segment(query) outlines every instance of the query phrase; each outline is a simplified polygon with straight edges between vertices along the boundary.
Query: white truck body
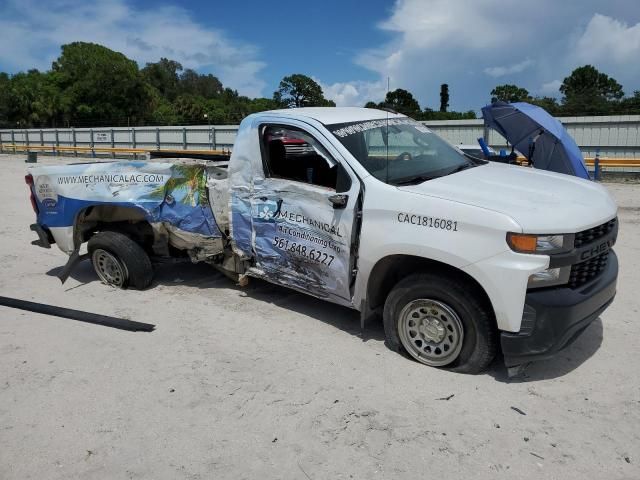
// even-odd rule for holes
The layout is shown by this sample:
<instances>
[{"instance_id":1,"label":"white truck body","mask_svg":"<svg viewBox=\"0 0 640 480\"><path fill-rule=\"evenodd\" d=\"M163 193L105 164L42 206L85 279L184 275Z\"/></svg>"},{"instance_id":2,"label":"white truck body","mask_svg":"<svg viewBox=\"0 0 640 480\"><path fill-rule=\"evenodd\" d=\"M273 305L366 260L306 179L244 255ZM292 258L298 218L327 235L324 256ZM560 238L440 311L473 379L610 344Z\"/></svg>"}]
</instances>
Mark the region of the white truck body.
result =
<instances>
[{"instance_id":1,"label":"white truck body","mask_svg":"<svg viewBox=\"0 0 640 480\"><path fill-rule=\"evenodd\" d=\"M393 150L388 128L397 128L399 138L407 132L419 136L432 134L406 117L378 110L355 108L302 108L249 115L241 124L228 165L193 161L110 163L31 168L32 188L39 211L37 226L66 253L73 254L92 233L90 226L101 222L100 214L108 221L147 221L154 233L154 249L163 237L169 246L189 252L192 261L207 261L239 275L258 277L361 311L364 320L383 306L392 284L389 275L396 281L421 269L443 271L477 285L488 298L497 329L502 333L522 336L523 322L527 317L527 298L532 292L532 276L547 272L553 257L540 252L522 253L508 243L508 234L542 235L566 240L563 257L584 255L578 263L591 259L571 244L576 234L609 224L596 253L616 257L610 249L615 241L617 206L605 188L596 183L569 176L510 165L485 163L422 181L390 183L388 162L385 170L370 171L348 143L382 131L387 145L377 144L379 152L372 155L374 141L368 138L369 158L384 153L394 169L436 154L446 147L418 143L420 154ZM281 156L326 161L336 181L329 179L321 185L312 178L325 167L303 167L294 179L275 174L274 161ZM182 190L188 208L177 207L181 202L165 190L178 164L197 169L202 173ZM81 218L88 206L108 207L128 204L140 207L141 216L129 219L118 210ZM589 317L599 313L613 299L617 264L612 286L609 278L606 294L589 306ZM568 290L570 264L564 266L565 282L542 290ZM522 355L522 361L551 352L533 350ZM111 181L114 172L134 182ZM73 176L86 177L71 184L59 180ZM88 226L85 236L77 234L82 221ZM196 183L206 181L206 194ZM566 327L573 330L577 320Z\"/></svg>"}]
</instances>

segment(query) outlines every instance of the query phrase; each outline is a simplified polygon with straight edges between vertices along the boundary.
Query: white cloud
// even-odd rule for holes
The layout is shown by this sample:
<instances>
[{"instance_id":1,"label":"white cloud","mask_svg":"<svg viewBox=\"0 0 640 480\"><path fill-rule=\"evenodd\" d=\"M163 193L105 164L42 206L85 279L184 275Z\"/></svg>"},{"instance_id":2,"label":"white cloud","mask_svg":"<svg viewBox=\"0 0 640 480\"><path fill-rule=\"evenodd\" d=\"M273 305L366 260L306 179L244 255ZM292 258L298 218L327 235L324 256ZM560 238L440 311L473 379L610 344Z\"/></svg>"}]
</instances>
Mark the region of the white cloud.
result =
<instances>
[{"instance_id":1,"label":"white cloud","mask_svg":"<svg viewBox=\"0 0 640 480\"><path fill-rule=\"evenodd\" d=\"M386 93L386 84L381 81L377 82L356 81L352 82L338 82L331 84L323 84L319 79L313 78L321 85L325 97L334 101L337 106L362 106L369 101L379 102L383 100Z\"/></svg>"},{"instance_id":2,"label":"white cloud","mask_svg":"<svg viewBox=\"0 0 640 480\"><path fill-rule=\"evenodd\" d=\"M559 89L562 84L561 80L556 79L549 82L543 83L539 89L539 93L546 96L559 96Z\"/></svg>"},{"instance_id":3,"label":"white cloud","mask_svg":"<svg viewBox=\"0 0 640 480\"><path fill-rule=\"evenodd\" d=\"M500 77L507 75L511 75L522 72L530 67L534 65L534 61L528 58L520 62L512 65L504 66L488 67L484 69L484 73L495 78Z\"/></svg>"},{"instance_id":4,"label":"white cloud","mask_svg":"<svg viewBox=\"0 0 640 480\"><path fill-rule=\"evenodd\" d=\"M380 80L368 83L386 86L386 78L391 77L391 89L404 88L412 92L423 107L438 108L440 83L449 83L451 108L459 110L478 109L490 99L490 92L498 83L514 83L535 93L557 95L558 80L568 76L573 69L590 62L606 73L618 79L629 92L640 88L640 49L640 11L634 1L613 1L603 5L600 0L582 0L578 2L559 2L555 0L540 0L533 2L509 0L396 0L387 18L378 27L391 37L386 43L361 52L354 59L355 63L377 74ZM355 79L326 87L338 102L349 103L354 98L361 99L362 83ZM629 24L614 19L626 19Z\"/></svg>"},{"instance_id":5,"label":"white cloud","mask_svg":"<svg viewBox=\"0 0 640 480\"><path fill-rule=\"evenodd\" d=\"M495 46L509 39L509 28L494 28L499 25L502 17L494 7L499 6L500 2L493 0L458 1L442 0L398 0L396 4L393 13L389 19L379 24L382 29L399 33L403 36L403 43L418 48L428 48L444 45L454 45L474 49L482 49Z\"/></svg>"},{"instance_id":6,"label":"white cloud","mask_svg":"<svg viewBox=\"0 0 640 480\"><path fill-rule=\"evenodd\" d=\"M512 14L518 12L518 16L527 15L527 7L497 0L460 0L453 2L449 0L398 0L390 18L380 24L380 28L395 34L395 38L389 44L363 53L357 59L358 63L372 70L382 72L391 72L406 67L407 62L414 62L417 55L421 56L425 65L437 59L438 63L445 59L452 63L459 63L472 55L485 55L504 50L505 45L513 46L526 43L530 36L523 32L518 33L521 29L512 20Z\"/></svg>"},{"instance_id":7,"label":"white cloud","mask_svg":"<svg viewBox=\"0 0 640 480\"><path fill-rule=\"evenodd\" d=\"M622 64L628 62L638 63L640 59L640 22L630 26L626 23L600 14L594 14L582 35L576 43L576 55L584 62L601 62Z\"/></svg>"},{"instance_id":8,"label":"white cloud","mask_svg":"<svg viewBox=\"0 0 640 480\"><path fill-rule=\"evenodd\" d=\"M538 32L532 28L523 28L522 22L513 22L514 18L526 18L544 25L549 23L541 11L532 5L513 1L491 0L398 0L395 5L389 19L380 24L380 28L393 34L393 39L386 44L361 53L356 59L356 63L379 74L381 79L391 78L392 88L405 88L413 93L423 107L438 108L440 84L448 83L451 95L451 108L460 110L479 109L490 97L489 93L496 84L494 78L518 74L537 63L537 59L532 56L531 45L535 44ZM502 65L505 58L514 60L512 65L486 68L486 65Z\"/></svg>"},{"instance_id":9,"label":"white cloud","mask_svg":"<svg viewBox=\"0 0 640 480\"><path fill-rule=\"evenodd\" d=\"M459 110L478 109L490 98L490 92L498 83L514 83L534 93L557 94L558 82L578 66L590 63L622 83L627 92L640 89L640 13L634 0L604 2L600 0L523 2L515 0L396 0L385 19L378 26L390 40L355 55L354 62L374 73L374 79L344 78L335 83L321 83L326 95L340 105L362 105L367 101L381 101L386 91L387 77L391 78L391 89L404 88L412 92L423 107L438 108L440 83L449 83L451 108ZM0 63L6 69L48 68L59 53L59 45L79 40L96 42L123 53L143 64L164 56L181 62L184 66L215 74L227 85L251 96L264 94L265 84L261 77L265 65L256 46L233 39L223 30L207 27L184 8L160 3L148 8L135 7L132 0L52 0L45 2L30 0L0 0ZM262 33L268 41L272 37L266 28ZM286 71L298 71L294 62Z\"/></svg>"},{"instance_id":10,"label":"white cloud","mask_svg":"<svg viewBox=\"0 0 640 480\"><path fill-rule=\"evenodd\" d=\"M265 64L259 60L257 47L230 39L224 31L207 27L197 21L183 8L164 5L157 6L149 10L136 9L126 0L105 0L98 2L86 2L82 0L65 0L41 3L13 0L0 9L0 61L18 70L32 68L49 69L52 62L59 54L59 45L76 41L83 41L99 43L124 54L141 64L158 61L163 56L180 62L184 67L210 72L219 77L224 84L238 90L242 95L261 96L266 83L259 76Z\"/></svg>"}]
</instances>

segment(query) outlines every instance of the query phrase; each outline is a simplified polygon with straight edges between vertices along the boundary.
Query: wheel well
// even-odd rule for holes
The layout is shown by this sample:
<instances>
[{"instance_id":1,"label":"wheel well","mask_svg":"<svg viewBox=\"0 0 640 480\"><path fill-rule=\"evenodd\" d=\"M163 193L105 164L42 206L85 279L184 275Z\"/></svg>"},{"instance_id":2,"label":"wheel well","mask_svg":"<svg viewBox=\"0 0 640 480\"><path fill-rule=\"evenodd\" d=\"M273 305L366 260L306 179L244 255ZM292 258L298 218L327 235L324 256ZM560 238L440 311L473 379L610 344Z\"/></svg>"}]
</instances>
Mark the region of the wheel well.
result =
<instances>
[{"instance_id":1,"label":"wheel well","mask_svg":"<svg viewBox=\"0 0 640 480\"><path fill-rule=\"evenodd\" d=\"M95 233L101 231L115 231L125 234L149 252L151 252L154 245L155 236L154 231L146 217L146 213L141 208L110 205L98 205L87 207L78 214L75 224L75 232L74 238L78 238L79 243L87 242Z\"/></svg>"},{"instance_id":2,"label":"wheel well","mask_svg":"<svg viewBox=\"0 0 640 480\"><path fill-rule=\"evenodd\" d=\"M462 281L470 285L493 312L493 307L487 294L481 285L470 275L455 267L438 261L411 255L391 255L378 261L370 273L367 288L367 302L369 311L374 311L383 307L388 294L399 281L412 274L419 273L435 273Z\"/></svg>"}]
</instances>

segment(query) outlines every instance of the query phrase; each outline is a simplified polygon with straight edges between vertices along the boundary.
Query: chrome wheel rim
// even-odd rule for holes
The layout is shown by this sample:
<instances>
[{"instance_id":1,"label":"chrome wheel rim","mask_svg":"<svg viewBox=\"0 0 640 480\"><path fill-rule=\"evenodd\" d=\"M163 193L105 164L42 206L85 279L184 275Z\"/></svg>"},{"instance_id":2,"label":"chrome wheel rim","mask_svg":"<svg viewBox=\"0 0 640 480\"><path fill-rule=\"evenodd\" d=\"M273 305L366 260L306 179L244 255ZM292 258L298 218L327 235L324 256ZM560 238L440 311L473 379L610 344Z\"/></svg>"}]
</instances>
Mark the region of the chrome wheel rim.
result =
<instances>
[{"instance_id":1,"label":"chrome wheel rim","mask_svg":"<svg viewBox=\"0 0 640 480\"><path fill-rule=\"evenodd\" d=\"M453 362L458 356L462 347L464 336L464 332L461 320L454 310L449 306L442 302L430 299L416 299L407 304L402 310L398 318L398 331L401 342L411 356L422 363L432 366L444 366Z\"/></svg>"},{"instance_id":2,"label":"chrome wheel rim","mask_svg":"<svg viewBox=\"0 0 640 480\"><path fill-rule=\"evenodd\" d=\"M124 283L126 276L126 272L122 264L114 255L107 251L102 249L96 249L92 255L92 261L97 274L103 283L117 287L121 287Z\"/></svg>"}]
</instances>

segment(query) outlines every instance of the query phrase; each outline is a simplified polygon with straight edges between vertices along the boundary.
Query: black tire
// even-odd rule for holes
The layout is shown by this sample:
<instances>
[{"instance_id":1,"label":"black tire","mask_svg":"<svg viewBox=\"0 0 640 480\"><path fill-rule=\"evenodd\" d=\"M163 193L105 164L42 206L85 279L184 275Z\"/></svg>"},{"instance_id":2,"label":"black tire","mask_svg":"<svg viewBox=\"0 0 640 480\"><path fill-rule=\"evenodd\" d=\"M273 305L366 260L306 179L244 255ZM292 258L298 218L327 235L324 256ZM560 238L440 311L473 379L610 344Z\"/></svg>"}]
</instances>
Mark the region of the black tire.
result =
<instances>
[{"instance_id":1,"label":"black tire","mask_svg":"<svg viewBox=\"0 0 640 480\"><path fill-rule=\"evenodd\" d=\"M153 268L149 257L142 247L130 238L121 233L109 231L105 231L94 234L88 242L88 251L90 255L94 269L103 282L123 289L131 287L141 290L146 288L151 284L153 277ZM116 259L121 270L121 278L116 282L109 281L102 276L96 261L96 252L100 253L105 252L112 255Z\"/></svg>"},{"instance_id":2,"label":"black tire","mask_svg":"<svg viewBox=\"0 0 640 480\"><path fill-rule=\"evenodd\" d=\"M448 355L453 355L458 348L459 353L445 364L435 366L458 372L473 374L481 372L486 369L495 357L498 343L498 334L492 309L484 297L478 291L478 287L470 282L455 278L428 273L412 275L402 280L392 290L385 301L383 319L387 345L394 351L405 352L411 357L424 364L429 365L428 361L434 361L435 353L424 353L424 357L420 359L420 347L432 349L442 344L440 338L450 334L442 326L454 331L443 317L425 317L438 320L437 326L440 330L433 333L435 340L424 337L423 320L419 320L420 326L405 326L405 330L413 328L419 330L407 332L403 335L398 330L405 325L411 325L412 319L409 314L417 316L418 312L410 309L415 308L422 312L421 300L435 301L434 305L446 306L454 313L453 323L462 327L462 332L455 347ZM401 338L410 343L407 349L403 344ZM430 307L426 305L427 315ZM432 358L424 358L429 354ZM441 348L441 354L446 355Z\"/></svg>"}]
</instances>

